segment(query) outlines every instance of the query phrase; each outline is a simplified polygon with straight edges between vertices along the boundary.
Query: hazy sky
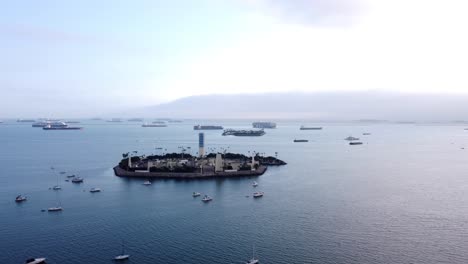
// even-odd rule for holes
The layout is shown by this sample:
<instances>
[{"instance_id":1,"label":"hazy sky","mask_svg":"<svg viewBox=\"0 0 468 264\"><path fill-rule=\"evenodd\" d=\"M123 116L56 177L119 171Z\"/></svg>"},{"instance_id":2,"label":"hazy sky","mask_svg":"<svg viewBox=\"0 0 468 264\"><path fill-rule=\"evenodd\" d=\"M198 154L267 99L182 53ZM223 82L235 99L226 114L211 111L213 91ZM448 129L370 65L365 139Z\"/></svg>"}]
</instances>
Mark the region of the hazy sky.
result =
<instances>
[{"instance_id":1,"label":"hazy sky","mask_svg":"<svg viewBox=\"0 0 468 264\"><path fill-rule=\"evenodd\" d=\"M155 104L191 95L219 93L252 93L282 91L333 91L378 90L412 92L468 93L468 33L468 1L458 0L246 0L185 0L97 1L91 0L69 1L32 1L3 1L0 13L0 86L2 97L0 116L43 116L100 114L130 107Z\"/></svg>"}]
</instances>

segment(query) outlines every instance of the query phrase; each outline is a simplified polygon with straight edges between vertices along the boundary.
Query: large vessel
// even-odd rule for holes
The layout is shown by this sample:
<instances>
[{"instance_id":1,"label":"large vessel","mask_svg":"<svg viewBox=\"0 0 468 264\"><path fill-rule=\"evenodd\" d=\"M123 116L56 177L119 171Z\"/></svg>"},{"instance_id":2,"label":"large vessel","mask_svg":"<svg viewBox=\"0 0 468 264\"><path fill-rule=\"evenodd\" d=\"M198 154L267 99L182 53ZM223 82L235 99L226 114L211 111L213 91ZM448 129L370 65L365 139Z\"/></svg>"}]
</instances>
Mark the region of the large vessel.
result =
<instances>
[{"instance_id":1,"label":"large vessel","mask_svg":"<svg viewBox=\"0 0 468 264\"><path fill-rule=\"evenodd\" d=\"M156 124L154 123L150 124L146 123L141 125L143 126L141 127L167 127L167 126L166 124L156 123Z\"/></svg>"},{"instance_id":2,"label":"large vessel","mask_svg":"<svg viewBox=\"0 0 468 264\"><path fill-rule=\"evenodd\" d=\"M193 129L196 130L222 130L223 128L223 126L209 125L195 125Z\"/></svg>"},{"instance_id":3,"label":"large vessel","mask_svg":"<svg viewBox=\"0 0 468 264\"><path fill-rule=\"evenodd\" d=\"M296 143L303 142L308 142L308 140L306 139L294 139L295 144Z\"/></svg>"},{"instance_id":4,"label":"large vessel","mask_svg":"<svg viewBox=\"0 0 468 264\"><path fill-rule=\"evenodd\" d=\"M32 123L36 121L33 119L18 119L17 122L28 123Z\"/></svg>"},{"instance_id":5,"label":"large vessel","mask_svg":"<svg viewBox=\"0 0 468 264\"><path fill-rule=\"evenodd\" d=\"M127 120L130 122L142 122L145 120L142 118L131 118Z\"/></svg>"},{"instance_id":6,"label":"large vessel","mask_svg":"<svg viewBox=\"0 0 468 264\"><path fill-rule=\"evenodd\" d=\"M43 130L80 130L83 128L81 127L73 127L67 126L69 125L64 122L53 122L43 127Z\"/></svg>"},{"instance_id":7,"label":"large vessel","mask_svg":"<svg viewBox=\"0 0 468 264\"><path fill-rule=\"evenodd\" d=\"M263 129L261 130L243 130L225 129L222 135L225 136L231 135L236 136L263 136L265 133Z\"/></svg>"},{"instance_id":8,"label":"large vessel","mask_svg":"<svg viewBox=\"0 0 468 264\"><path fill-rule=\"evenodd\" d=\"M49 121L38 121L40 122L36 122L32 124L32 127L44 127L51 124L51 122Z\"/></svg>"},{"instance_id":9,"label":"large vessel","mask_svg":"<svg viewBox=\"0 0 468 264\"><path fill-rule=\"evenodd\" d=\"M276 123L272 122L256 122L252 123L253 128L260 128L262 129L267 128L272 129L277 127Z\"/></svg>"},{"instance_id":10,"label":"large vessel","mask_svg":"<svg viewBox=\"0 0 468 264\"><path fill-rule=\"evenodd\" d=\"M300 130L322 130L322 127L310 127L302 126L301 125Z\"/></svg>"},{"instance_id":11,"label":"large vessel","mask_svg":"<svg viewBox=\"0 0 468 264\"><path fill-rule=\"evenodd\" d=\"M345 140L350 141L355 141L359 140L359 138L351 136L349 136L345 138Z\"/></svg>"},{"instance_id":12,"label":"large vessel","mask_svg":"<svg viewBox=\"0 0 468 264\"><path fill-rule=\"evenodd\" d=\"M105 121L107 122L118 123L122 122L122 119L120 118L113 118L110 120Z\"/></svg>"}]
</instances>

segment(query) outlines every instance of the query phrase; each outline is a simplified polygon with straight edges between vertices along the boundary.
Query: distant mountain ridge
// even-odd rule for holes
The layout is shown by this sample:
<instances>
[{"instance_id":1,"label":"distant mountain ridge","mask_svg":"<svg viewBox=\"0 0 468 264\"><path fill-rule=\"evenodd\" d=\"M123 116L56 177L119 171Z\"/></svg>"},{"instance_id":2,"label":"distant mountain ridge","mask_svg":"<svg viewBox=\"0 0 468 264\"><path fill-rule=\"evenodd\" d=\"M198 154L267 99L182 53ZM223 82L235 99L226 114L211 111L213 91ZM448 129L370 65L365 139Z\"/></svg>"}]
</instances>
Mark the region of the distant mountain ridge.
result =
<instances>
[{"instance_id":1,"label":"distant mountain ridge","mask_svg":"<svg viewBox=\"0 0 468 264\"><path fill-rule=\"evenodd\" d=\"M152 117L187 118L241 119L245 118L252 119L304 119L327 120L383 120L406 121L441 121L468 120L468 95L432 94L412 94L381 92L318 92L316 93L272 93L260 94L210 95L192 96L180 99L167 103L154 106L141 108L126 112L125 115L131 116Z\"/></svg>"}]
</instances>

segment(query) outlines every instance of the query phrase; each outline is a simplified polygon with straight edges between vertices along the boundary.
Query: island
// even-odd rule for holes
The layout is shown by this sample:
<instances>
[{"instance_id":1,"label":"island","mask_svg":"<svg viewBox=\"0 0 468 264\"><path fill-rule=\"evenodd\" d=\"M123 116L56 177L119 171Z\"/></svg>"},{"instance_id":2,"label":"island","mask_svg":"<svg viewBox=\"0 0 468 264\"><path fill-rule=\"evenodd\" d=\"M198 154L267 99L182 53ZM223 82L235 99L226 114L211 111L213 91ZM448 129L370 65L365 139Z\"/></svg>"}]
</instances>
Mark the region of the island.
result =
<instances>
[{"instance_id":1,"label":"island","mask_svg":"<svg viewBox=\"0 0 468 264\"><path fill-rule=\"evenodd\" d=\"M230 153L212 153L196 157L186 153L170 153L162 155L138 156L131 156L130 153L124 153L123 158L118 165L113 168L116 176L135 178L154 178L177 179L212 178L254 176L258 176L264 174L269 166L279 166L286 165L286 162L271 156L262 156L258 153L250 157L242 154Z\"/></svg>"}]
</instances>

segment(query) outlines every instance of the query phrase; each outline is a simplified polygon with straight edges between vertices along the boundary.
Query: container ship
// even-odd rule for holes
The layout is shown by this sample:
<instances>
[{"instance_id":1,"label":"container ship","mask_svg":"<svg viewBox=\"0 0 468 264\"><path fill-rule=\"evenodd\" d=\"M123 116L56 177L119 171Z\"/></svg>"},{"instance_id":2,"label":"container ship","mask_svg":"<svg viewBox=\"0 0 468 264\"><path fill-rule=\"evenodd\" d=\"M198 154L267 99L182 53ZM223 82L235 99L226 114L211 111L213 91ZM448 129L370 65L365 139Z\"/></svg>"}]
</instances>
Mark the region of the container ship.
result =
<instances>
[{"instance_id":1,"label":"container ship","mask_svg":"<svg viewBox=\"0 0 468 264\"><path fill-rule=\"evenodd\" d=\"M223 128L223 126L207 125L197 125L192 129L197 130L222 130Z\"/></svg>"},{"instance_id":2,"label":"container ship","mask_svg":"<svg viewBox=\"0 0 468 264\"><path fill-rule=\"evenodd\" d=\"M142 124L142 127L167 127L167 125L163 123L154 123L154 122L151 124L147 124L149 123Z\"/></svg>"},{"instance_id":3,"label":"container ship","mask_svg":"<svg viewBox=\"0 0 468 264\"><path fill-rule=\"evenodd\" d=\"M272 122L253 122L252 124L253 128L257 128L264 129L264 128L273 129L277 127L276 123Z\"/></svg>"},{"instance_id":4,"label":"container ship","mask_svg":"<svg viewBox=\"0 0 468 264\"><path fill-rule=\"evenodd\" d=\"M71 127L67 124L63 122L54 122L47 125L42 128L44 130L80 130L83 128L81 127Z\"/></svg>"},{"instance_id":5,"label":"container ship","mask_svg":"<svg viewBox=\"0 0 468 264\"><path fill-rule=\"evenodd\" d=\"M225 136L233 135L234 136L262 136L265 134L264 130L243 130L225 129L222 135Z\"/></svg>"},{"instance_id":6,"label":"container ship","mask_svg":"<svg viewBox=\"0 0 468 264\"><path fill-rule=\"evenodd\" d=\"M322 130L322 127L310 127L302 126L301 125L300 130Z\"/></svg>"}]
</instances>

